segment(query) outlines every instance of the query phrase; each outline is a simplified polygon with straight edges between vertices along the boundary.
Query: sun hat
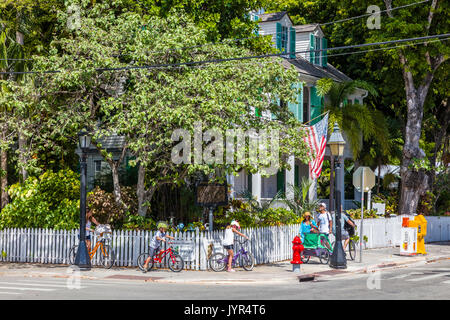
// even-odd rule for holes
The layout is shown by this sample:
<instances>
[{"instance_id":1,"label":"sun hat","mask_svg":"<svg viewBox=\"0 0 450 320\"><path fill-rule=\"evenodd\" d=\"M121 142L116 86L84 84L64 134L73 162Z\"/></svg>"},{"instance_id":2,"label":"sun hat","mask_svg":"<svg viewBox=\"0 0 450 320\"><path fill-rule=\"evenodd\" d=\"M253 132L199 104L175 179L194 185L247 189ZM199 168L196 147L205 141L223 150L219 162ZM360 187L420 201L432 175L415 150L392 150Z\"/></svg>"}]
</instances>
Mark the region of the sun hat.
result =
<instances>
[{"instance_id":1,"label":"sun hat","mask_svg":"<svg viewBox=\"0 0 450 320\"><path fill-rule=\"evenodd\" d=\"M240 228L240 226L238 222L234 220L232 220L230 224L232 227L233 225L236 226L238 228Z\"/></svg>"},{"instance_id":2,"label":"sun hat","mask_svg":"<svg viewBox=\"0 0 450 320\"><path fill-rule=\"evenodd\" d=\"M311 216L310 212L305 212L304 214L305 218L306 216L310 216L311 218Z\"/></svg>"}]
</instances>

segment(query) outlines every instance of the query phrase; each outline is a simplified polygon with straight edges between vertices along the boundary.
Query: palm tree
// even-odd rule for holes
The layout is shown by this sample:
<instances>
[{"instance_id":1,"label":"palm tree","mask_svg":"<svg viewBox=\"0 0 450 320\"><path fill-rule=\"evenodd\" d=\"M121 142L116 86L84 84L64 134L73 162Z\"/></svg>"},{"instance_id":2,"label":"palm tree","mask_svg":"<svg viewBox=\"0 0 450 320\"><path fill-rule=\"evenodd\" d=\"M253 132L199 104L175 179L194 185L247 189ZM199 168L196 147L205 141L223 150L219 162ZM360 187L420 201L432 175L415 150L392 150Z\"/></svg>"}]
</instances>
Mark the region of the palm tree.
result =
<instances>
[{"instance_id":1,"label":"palm tree","mask_svg":"<svg viewBox=\"0 0 450 320\"><path fill-rule=\"evenodd\" d=\"M329 128L332 133L333 125L336 121L343 132L344 132L348 139L352 153L354 158L358 158L364 141L372 139L378 143L383 154L389 154L390 149L389 140L389 131L387 122L383 113L376 109L365 104L358 103L348 104L346 99L355 92L358 88L366 90L373 96L377 96L378 94L374 87L365 81L357 80L339 82L335 82L330 79L322 79L317 82L318 96L326 97L324 105L324 111L329 111Z\"/></svg>"},{"instance_id":2,"label":"palm tree","mask_svg":"<svg viewBox=\"0 0 450 320\"><path fill-rule=\"evenodd\" d=\"M319 200L309 200L308 193L312 184L312 181L305 177L302 177L300 187L289 185L288 187L292 189L294 195L293 199L283 198L285 199L280 200L289 207L293 212L299 216L301 216L306 212L313 212L317 207Z\"/></svg>"},{"instance_id":3,"label":"palm tree","mask_svg":"<svg viewBox=\"0 0 450 320\"><path fill-rule=\"evenodd\" d=\"M335 82L329 78L324 78L317 81L318 96L325 97L324 110L329 112L329 132L332 133L334 123L337 122L340 128L345 134L349 143L354 159L358 159L364 144L368 141L374 141L379 148L380 153L384 156L388 156L391 148L389 141L389 129L385 117L382 112L366 104L356 103L351 104L347 103L347 99L351 95L358 89L362 89L367 90L369 94L376 97L378 94L374 87L365 81L355 80L340 82ZM331 172L330 179L330 209L334 210L333 201L333 172ZM331 168L334 168L334 160L331 156Z\"/></svg>"}]
</instances>

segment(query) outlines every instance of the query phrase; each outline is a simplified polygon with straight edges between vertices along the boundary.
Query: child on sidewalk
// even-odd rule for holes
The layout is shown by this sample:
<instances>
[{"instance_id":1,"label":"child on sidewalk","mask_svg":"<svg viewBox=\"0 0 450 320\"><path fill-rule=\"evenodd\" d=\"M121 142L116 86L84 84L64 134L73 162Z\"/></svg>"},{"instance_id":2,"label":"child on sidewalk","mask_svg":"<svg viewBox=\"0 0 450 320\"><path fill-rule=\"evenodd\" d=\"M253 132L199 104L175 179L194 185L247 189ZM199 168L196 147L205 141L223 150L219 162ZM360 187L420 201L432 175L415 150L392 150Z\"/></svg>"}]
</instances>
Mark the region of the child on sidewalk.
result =
<instances>
[{"instance_id":1,"label":"child on sidewalk","mask_svg":"<svg viewBox=\"0 0 450 320\"><path fill-rule=\"evenodd\" d=\"M162 241L166 242L167 241L163 238L167 238L173 240L176 238L170 236L166 234L167 226L163 223L159 224L159 229L153 237L150 242L150 247L149 258L147 258L143 266L144 270L143 272L146 273L148 268L148 264L155 254L157 254L160 249L161 243Z\"/></svg>"},{"instance_id":2,"label":"child on sidewalk","mask_svg":"<svg viewBox=\"0 0 450 320\"><path fill-rule=\"evenodd\" d=\"M232 267L232 260L234 252L233 253L234 241L234 236L233 232L247 239L248 240L249 238L237 230L240 226L238 222L234 220L226 227L225 232L225 237L223 243L224 248L227 250L228 254L228 264L227 271L230 272L235 272L235 271Z\"/></svg>"}]
</instances>

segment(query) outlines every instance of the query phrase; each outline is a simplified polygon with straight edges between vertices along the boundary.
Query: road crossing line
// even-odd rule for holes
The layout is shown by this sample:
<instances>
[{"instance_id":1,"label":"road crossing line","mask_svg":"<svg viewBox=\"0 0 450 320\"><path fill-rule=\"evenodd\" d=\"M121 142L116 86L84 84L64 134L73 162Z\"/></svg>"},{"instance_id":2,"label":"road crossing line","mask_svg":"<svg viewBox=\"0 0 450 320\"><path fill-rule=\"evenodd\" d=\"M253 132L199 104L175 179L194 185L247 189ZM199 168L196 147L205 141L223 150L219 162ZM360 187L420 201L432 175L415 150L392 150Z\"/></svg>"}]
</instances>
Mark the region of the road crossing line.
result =
<instances>
[{"instance_id":1,"label":"road crossing line","mask_svg":"<svg viewBox=\"0 0 450 320\"><path fill-rule=\"evenodd\" d=\"M59 284L52 284L42 283L36 282L38 283L28 282L24 283L12 282L0 282L0 285L22 285L35 286L50 287L63 288L67 288L67 285ZM80 288L84 288L86 287L82 287Z\"/></svg>"},{"instance_id":2,"label":"road crossing line","mask_svg":"<svg viewBox=\"0 0 450 320\"><path fill-rule=\"evenodd\" d=\"M415 282L420 281L424 281L432 279L437 278L448 275L450 275L450 273L439 273L441 274L437 274L429 275L424 277L412 279L406 280L407 281Z\"/></svg>"},{"instance_id":3,"label":"road crossing line","mask_svg":"<svg viewBox=\"0 0 450 320\"><path fill-rule=\"evenodd\" d=\"M25 288L16 287L0 286L0 289L16 290L27 291L53 291L56 289L39 288L29 288L25 287Z\"/></svg>"}]
</instances>

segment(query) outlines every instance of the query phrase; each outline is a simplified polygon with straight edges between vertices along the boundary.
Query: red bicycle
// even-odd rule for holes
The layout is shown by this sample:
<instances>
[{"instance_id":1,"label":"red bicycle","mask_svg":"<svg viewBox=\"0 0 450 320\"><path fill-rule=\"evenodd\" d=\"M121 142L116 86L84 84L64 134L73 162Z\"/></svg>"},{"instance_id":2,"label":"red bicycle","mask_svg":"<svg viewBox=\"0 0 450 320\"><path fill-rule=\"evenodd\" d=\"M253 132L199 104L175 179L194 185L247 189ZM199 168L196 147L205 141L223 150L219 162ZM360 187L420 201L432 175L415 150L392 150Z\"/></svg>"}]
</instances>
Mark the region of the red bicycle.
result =
<instances>
[{"instance_id":1,"label":"red bicycle","mask_svg":"<svg viewBox=\"0 0 450 320\"><path fill-rule=\"evenodd\" d=\"M172 248L172 246L169 246L166 250L162 250L155 254L150 260L146 272L152 269L155 263L163 263L163 259L168 255L167 260L168 267L174 272L180 272L184 267L184 262L182 258L179 254L177 250ZM144 253L140 254L137 261L139 267L141 271L145 271L144 266L145 262L149 257L150 248L149 251ZM168 243L169 245L174 243Z\"/></svg>"}]
</instances>

